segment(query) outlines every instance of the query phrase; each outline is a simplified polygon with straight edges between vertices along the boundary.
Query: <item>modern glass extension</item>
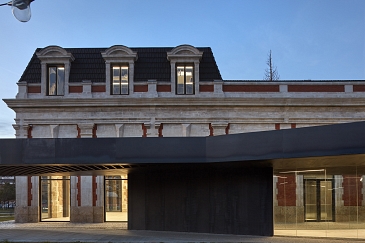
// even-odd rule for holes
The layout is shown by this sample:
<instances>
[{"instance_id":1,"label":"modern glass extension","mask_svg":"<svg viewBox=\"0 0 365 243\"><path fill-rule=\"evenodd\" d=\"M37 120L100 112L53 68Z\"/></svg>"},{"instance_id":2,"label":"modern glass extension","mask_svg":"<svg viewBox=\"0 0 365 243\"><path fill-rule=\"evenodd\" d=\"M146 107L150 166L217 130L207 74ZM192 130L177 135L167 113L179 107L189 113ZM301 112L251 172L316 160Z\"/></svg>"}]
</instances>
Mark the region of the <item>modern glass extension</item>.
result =
<instances>
[{"instance_id":1,"label":"modern glass extension","mask_svg":"<svg viewBox=\"0 0 365 243\"><path fill-rule=\"evenodd\" d=\"M282 169L274 172L274 223L275 235L298 236L325 237L354 238L360 238L365 239L365 202L364 198L365 190L365 167L354 166L350 167L333 168L329 167L289 170Z\"/></svg>"}]
</instances>

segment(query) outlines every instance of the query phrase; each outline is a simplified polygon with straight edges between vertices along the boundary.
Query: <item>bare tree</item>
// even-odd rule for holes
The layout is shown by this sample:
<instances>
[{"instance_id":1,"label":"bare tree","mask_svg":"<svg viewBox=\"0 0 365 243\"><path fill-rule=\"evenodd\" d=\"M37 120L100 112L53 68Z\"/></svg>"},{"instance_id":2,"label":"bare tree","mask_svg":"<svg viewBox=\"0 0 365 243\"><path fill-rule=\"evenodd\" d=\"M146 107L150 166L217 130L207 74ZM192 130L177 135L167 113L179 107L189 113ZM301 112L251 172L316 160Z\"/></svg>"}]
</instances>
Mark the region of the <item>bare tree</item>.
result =
<instances>
[{"instance_id":1,"label":"bare tree","mask_svg":"<svg viewBox=\"0 0 365 243\"><path fill-rule=\"evenodd\" d=\"M265 73L264 80L271 81L275 81L279 80L280 76L278 73L276 66L274 66L272 62L272 58L271 49L268 55L268 58L267 63L268 67L269 68L265 69Z\"/></svg>"}]
</instances>

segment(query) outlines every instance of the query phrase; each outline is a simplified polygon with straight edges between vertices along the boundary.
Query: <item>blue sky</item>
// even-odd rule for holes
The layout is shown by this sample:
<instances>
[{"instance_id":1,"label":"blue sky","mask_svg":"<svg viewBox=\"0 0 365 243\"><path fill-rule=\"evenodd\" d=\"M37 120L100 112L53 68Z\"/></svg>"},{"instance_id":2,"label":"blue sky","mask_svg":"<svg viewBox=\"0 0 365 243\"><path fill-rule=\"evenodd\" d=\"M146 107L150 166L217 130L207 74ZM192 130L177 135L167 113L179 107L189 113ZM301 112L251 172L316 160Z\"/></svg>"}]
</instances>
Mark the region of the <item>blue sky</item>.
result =
<instances>
[{"instance_id":1,"label":"blue sky","mask_svg":"<svg viewBox=\"0 0 365 243\"><path fill-rule=\"evenodd\" d=\"M10 7L4 6L0 8L0 98L14 98L17 92L17 82L36 48L51 45L58 45L62 47L108 47L118 44L130 47L158 47L163 46L174 47L181 44L190 44L197 47L211 47L223 79L256 80L263 80L268 51L272 50L273 60L282 80L337 80L346 79L365 80L365 0L227 0L223 1L213 0L109 0L105 1L85 0L36 0L31 4L32 18L28 23L20 23L12 16ZM0 101L0 137L13 137L14 131L11 125L14 121L15 115L4 103Z\"/></svg>"}]
</instances>

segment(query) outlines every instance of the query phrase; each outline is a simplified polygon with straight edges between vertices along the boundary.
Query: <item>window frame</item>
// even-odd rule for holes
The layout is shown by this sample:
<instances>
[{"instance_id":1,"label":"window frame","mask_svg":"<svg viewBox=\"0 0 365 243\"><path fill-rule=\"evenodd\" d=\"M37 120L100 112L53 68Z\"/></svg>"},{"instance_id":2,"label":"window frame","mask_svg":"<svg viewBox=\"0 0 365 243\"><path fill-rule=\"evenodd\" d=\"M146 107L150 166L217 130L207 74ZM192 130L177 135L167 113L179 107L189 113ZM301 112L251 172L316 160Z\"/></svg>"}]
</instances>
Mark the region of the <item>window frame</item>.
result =
<instances>
[{"instance_id":1,"label":"window frame","mask_svg":"<svg viewBox=\"0 0 365 243\"><path fill-rule=\"evenodd\" d=\"M61 64L52 64L47 66L47 96L63 96L65 95L66 71L65 65ZM56 68L56 72L55 89L55 93L53 94L49 93L51 92L50 87L50 69L52 68ZM61 94L59 91L59 85L58 72L59 68L63 68L63 77L62 88L63 90Z\"/></svg>"},{"instance_id":2,"label":"window frame","mask_svg":"<svg viewBox=\"0 0 365 243\"><path fill-rule=\"evenodd\" d=\"M130 70L129 63L112 63L110 69L110 94L113 95L129 95L130 77ZM118 67L119 69L119 93L114 93L114 71L113 71L115 67ZM122 92L122 71L121 71L124 66L124 68L126 67L128 71L127 72L127 92L125 93Z\"/></svg>"},{"instance_id":3,"label":"window frame","mask_svg":"<svg viewBox=\"0 0 365 243\"><path fill-rule=\"evenodd\" d=\"M194 95L195 93L195 71L194 73L195 68L194 63L176 63L175 66L175 91L176 95ZM178 68L180 67L184 67L184 86L183 93L178 93L178 89L179 75ZM187 73L186 69L187 67L191 67L192 71L192 93L187 93L187 81L186 76L187 78L186 71Z\"/></svg>"}]
</instances>

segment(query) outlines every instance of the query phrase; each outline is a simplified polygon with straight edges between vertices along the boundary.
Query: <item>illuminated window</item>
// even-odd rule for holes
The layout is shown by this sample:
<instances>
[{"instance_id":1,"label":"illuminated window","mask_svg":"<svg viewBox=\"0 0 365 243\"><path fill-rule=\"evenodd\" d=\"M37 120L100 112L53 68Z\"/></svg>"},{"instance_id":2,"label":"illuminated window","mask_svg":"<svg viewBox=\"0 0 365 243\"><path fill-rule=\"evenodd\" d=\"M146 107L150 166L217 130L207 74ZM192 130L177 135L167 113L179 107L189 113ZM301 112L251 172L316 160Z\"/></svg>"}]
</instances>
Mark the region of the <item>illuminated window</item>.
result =
<instances>
[{"instance_id":1,"label":"illuminated window","mask_svg":"<svg viewBox=\"0 0 365 243\"><path fill-rule=\"evenodd\" d=\"M193 66L191 65L177 65L176 72L177 77L176 80L177 84L176 85L176 93L179 94L194 94L194 85Z\"/></svg>"},{"instance_id":2,"label":"illuminated window","mask_svg":"<svg viewBox=\"0 0 365 243\"><path fill-rule=\"evenodd\" d=\"M64 95L65 74L65 68L62 66L50 66L48 69L48 95L52 96L63 95Z\"/></svg>"},{"instance_id":3,"label":"illuminated window","mask_svg":"<svg viewBox=\"0 0 365 243\"><path fill-rule=\"evenodd\" d=\"M127 94L129 93L129 89L128 66L120 65L114 65L112 68L112 91L111 91L113 95L123 94Z\"/></svg>"}]
</instances>

